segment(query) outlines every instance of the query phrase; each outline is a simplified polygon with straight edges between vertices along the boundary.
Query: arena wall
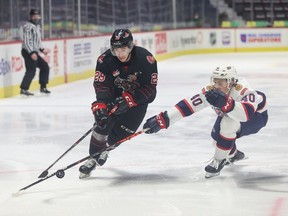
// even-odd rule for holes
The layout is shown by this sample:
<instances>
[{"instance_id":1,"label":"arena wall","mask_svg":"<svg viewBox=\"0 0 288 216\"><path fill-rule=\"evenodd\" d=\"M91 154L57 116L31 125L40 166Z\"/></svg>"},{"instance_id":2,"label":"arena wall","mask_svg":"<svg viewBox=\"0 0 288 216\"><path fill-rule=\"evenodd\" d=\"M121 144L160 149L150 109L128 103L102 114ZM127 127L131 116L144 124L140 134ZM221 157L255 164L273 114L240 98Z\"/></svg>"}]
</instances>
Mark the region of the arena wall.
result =
<instances>
[{"instance_id":1,"label":"arena wall","mask_svg":"<svg viewBox=\"0 0 288 216\"><path fill-rule=\"evenodd\" d=\"M190 29L137 33L133 34L135 44L144 47L154 54L157 60L160 61L183 55L231 52L251 52L288 51L288 28L236 28L229 29ZM49 49L48 55L44 57L50 67L50 78L48 86L49 87L87 78L93 79L97 57L109 47L110 34L106 36L102 36L75 38L69 38L50 40L43 40L43 46ZM0 98L11 97L19 94L19 87L25 72L25 67L24 60L21 55L21 42L13 42L0 44ZM38 70L30 88L31 91L39 89L38 78Z\"/></svg>"}]
</instances>

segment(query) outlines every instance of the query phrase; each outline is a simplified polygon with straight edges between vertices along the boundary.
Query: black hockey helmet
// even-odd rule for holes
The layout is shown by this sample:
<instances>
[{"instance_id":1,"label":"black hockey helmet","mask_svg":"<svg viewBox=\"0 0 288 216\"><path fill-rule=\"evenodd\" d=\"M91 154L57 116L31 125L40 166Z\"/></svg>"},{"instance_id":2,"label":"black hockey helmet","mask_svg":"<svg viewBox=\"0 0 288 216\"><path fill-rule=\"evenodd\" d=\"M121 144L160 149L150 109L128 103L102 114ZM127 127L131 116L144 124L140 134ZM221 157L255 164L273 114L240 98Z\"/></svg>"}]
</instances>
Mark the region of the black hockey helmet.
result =
<instances>
[{"instance_id":1,"label":"black hockey helmet","mask_svg":"<svg viewBox=\"0 0 288 216\"><path fill-rule=\"evenodd\" d=\"M31 9L29 14L31 15L29 16L36 15L40 15L40 11L37 9Z\"/></svg>"},{"instance_id":2,"label":"black hockey helmet","mask_svg":"<svg viewBox=\"0 0 288 216\"><path fill-rule=\"evenodd\" d=\"M126 46L131 49L133 48L133 37L131 31L128 29L116 29L113 34L110 40L110 48L112 53L114 54L114 49L117 48L126 47Z\"/></svg>"}]
</instances>

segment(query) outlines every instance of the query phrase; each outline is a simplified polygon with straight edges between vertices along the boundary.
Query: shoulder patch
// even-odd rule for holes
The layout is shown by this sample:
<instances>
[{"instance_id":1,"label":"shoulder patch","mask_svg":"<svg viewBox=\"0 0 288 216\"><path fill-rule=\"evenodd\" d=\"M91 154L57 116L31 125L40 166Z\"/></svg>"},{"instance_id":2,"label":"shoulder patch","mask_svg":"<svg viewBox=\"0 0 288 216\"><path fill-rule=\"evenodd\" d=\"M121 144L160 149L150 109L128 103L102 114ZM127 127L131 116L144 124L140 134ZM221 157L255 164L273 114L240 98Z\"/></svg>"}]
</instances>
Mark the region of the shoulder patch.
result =
<instances>
[{"instance_id":1,"label":"shoulder patch","mask_svg":"<svg viewBox=\"0 0 288 216\"><path fill-rule=\"evenodd\" d=\"M155 62L155 58L152 56L146 56L147 59L150 64L153 64Z\"/></svg>"},{"instance_id":2,"label":"shoulder patch","mask_svg":"<svg viewBox=\"0 0 288 216\"><path fill-rule=\"evenodd\" d=\"M101 55L100 55L97 60L97 63L98 61L101 65L103 62L103 60L105 56L105 54Z\"/></svg>"},{"instance_id":3,"label":"shoulder patch","mask_svg":"<svg viewBox=\"0 0 288 216\"><path fill-rule=\"evenodd\" d=\"M214 89L213 85L210 84L208 85L207 86L202 88L202 94L205 95L207 91L213 90Z\"/></svg>"},{"instance_id":4,"label":"shoulder patch","mask_svg":"<svg viewBox=\"0 0 288 216\"><path fill-rule=\"evenodd\" d=\"M214 86L211 84L210 84L206 86L206 90L209 91L214 89Z\"/></svg>"},{"instance_id":5,"label":"shoulder patch","mask_svg":"<svg viewBox=\"0 0 288 216\"><path fill-rule=\"evenodd\" d=\"M236 84L235 89L237 91L239 91L244 87L240 84Z\"/></svg>"},{"instance_id":6,"label":"shoulder patch","mask_svg":"<svg viewBox=\"0 0 288 216\"><path fill-rule=\"evenodd\" d=\"M248 89L249 88L245 88L241 91L240 95L244 95L244 94Z\"/></svg>"}]
</instances>

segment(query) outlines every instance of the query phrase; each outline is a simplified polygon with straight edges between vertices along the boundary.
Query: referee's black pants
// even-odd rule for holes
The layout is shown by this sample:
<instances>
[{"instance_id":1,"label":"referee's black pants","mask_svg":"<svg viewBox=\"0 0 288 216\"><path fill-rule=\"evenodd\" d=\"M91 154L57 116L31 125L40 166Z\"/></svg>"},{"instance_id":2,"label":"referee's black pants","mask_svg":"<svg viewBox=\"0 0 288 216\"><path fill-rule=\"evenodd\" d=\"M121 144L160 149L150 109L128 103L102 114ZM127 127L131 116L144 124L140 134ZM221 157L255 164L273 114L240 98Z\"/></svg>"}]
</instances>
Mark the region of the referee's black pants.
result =
<instances>
[{"instance_id":1,"label":"referee's black pants","mask_svg":"<svg viewBox=\"0 0 288 216\"><path fill-rule=\"evenodd\" d=\"M21 52L25 62L26 71L21 84L20 87L21 89L28 90L33 79L35 75L37 66L40 70L39 75L39 83L41 87L42 88L46 88L49 78L49 67L47 63L42 57L37 54L38 58L37 61L34 61L31 57L29 53L24 49L23 48Z\"/></svg>"}]
</instances>

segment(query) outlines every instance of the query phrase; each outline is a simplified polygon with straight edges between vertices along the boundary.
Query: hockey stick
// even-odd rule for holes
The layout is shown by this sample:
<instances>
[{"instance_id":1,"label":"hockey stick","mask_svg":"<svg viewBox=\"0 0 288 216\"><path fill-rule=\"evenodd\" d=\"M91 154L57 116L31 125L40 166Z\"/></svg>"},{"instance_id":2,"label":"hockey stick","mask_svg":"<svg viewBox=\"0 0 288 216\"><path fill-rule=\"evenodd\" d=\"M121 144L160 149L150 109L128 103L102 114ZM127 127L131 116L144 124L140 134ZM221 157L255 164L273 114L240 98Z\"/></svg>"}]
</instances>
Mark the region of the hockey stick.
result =
<instances>
[{"instance_id":1,"label":"hockey stick","mask_svg":"<svg viewBox=\"0 0 288 216\"><path fill-rule=\"evenodd\" d=\"M17 196L21 194L21 191L23 191L35 185L40 183L41 182L46 180L56 175L59 178L63 178L65 174L65 172L64 171L82 162L83 162L89 158L91 156L87 156L87 157L81 159L61 169L60 169L53 173L49 175L44 178L42 178L32 183L27 186L22 188L17 192L12 194L13 196Z\"/></svg>"},{"instance_id":2,"label":"hockey stick","mask_svg":"<svg viewBox=\"0 0 288 216\"><path fill-rule=\"evenodd\" d=\"M133 134L125 138L120 140L114 144L110 146L106 149L103 151L107 151L107 150L109 151L117 147L118 146L122 143L135 137L149 130L150 130L150 128L146 128ZM102 150L101 154L103 152Z\"/></svg>"},{"instance_id":3,"label":"hockey stick","mask_svg":"<svg viewBox=\"0 0 288 216\"><path fill-rule=\"evenodd\" d=\"M68 149L55 161L45 170L40 174L38 178L43 178L47 176L48 174L48 170L53 166L62 158L72 149L82 141L87 135L91 133L91 132L94 128L94 126L91 128L79 139Z\"/></svg>"},{"instance_id":4,"label":"hockey stick","mask_svg":"<svg viewBox=\"0 0 288 216\"><path fill-rule=\"evenodd\" d=\"M55 161L45 170L37 177L39 178L43 178L47 176L48 174L48 170L53 166L62 158L77 145L88 135L93 131L96 126L94 126L90 129L79 139L68 149ZM113 114L116 110L118 107L119 106L114 106L112 110L109 113L109 115Z\"/></svg>"},{"instance_id":5,"label":"hockey stick","mask_svg":"<svg viewBox=\"0 0 288 216\"><path fill-rule=\"evenodd\" d=\"M59 178L63 178L65 175L65 170L69 169L75 166L80 163L85 161L91 157L94 157L100 154L104 151L113 149L120 145L120 144L137 136L149 130L151 128L146 128L146 129L139 131L119 141L105 149L90 156L90 155L83 158L61 169L60 169L53 173L49 175L44 178L38 180L22 188L18 191L17 192L12 194L13 196L17 196L21 194L21 191L23 191L39 183L56 175L58 179Z\"/></svg>"}]
</instances>

